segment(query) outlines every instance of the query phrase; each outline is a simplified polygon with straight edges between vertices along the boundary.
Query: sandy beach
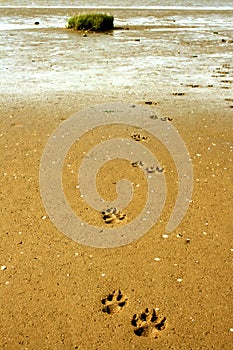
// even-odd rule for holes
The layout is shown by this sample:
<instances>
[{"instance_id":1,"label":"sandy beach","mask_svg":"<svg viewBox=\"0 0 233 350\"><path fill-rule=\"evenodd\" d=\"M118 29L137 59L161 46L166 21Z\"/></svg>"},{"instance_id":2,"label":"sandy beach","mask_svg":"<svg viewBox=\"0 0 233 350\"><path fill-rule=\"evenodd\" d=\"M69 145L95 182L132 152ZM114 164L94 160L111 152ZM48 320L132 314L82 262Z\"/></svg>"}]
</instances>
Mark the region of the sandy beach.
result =
<instances>
[{"instance_id":1,"label":"sandy beach","mask_svg":"<svg viewBox=\"0 0 233 350\"><path fill-rule=\"evenodd\" d=\"M232 131L233 96L232 91L233 68L228 59L216 66L209 67L215 83L206 81L205 86L195 81L170 87L159 85L159 89L141 94L134 90L112 86L112 90L91 92L59 91L41 92L30 90L26 94L22 86L22 93L2 93L0 97L1 189L1 216L0 293L1 297L0 338L2 350L77 349L83 350L150 349L217 349L231 350L233 337L232 266L233 243L232 236L232 162L233 154ZM140 239L122 247L105 249L88 247L71 240L56 228L48 217L41 199L39 183L39 167L42 154L49 137L58 126L72 115L84 109L105 102L126 102L146 107L162 116L172 118L169 122L179 131L189 151L194 170L194 185L192 201L182 222L167 238L163 237L167 220L172 209L177 193L177 175L169 155L162 152L168 189L168 199L158 222ZM67 197L86 222L105 226L100 214L91 210L88 205L79 207L73 172L76 163L66 161L64 167L65 190ZM128 216L132 220L145 199L142 194L132 202ZM85 146L94 146L99 142L98 133L93 132L86 135ZM113 166L103 168L100 175L113 181L116 174ZM110 184L100 180L103 195L111 195ZM232 44L224 43L218 50L232 51ZM214 50L212 45L201 46L201 51ZM71 158L80 159L81 154L73 153ZM119 163L117 168L125 170L124 164ZM106 129L106 137L112 134ZM132 130L125 136L130 138ZM215 48L220 44L218 39Z\"/></svg>"}]
</instances>

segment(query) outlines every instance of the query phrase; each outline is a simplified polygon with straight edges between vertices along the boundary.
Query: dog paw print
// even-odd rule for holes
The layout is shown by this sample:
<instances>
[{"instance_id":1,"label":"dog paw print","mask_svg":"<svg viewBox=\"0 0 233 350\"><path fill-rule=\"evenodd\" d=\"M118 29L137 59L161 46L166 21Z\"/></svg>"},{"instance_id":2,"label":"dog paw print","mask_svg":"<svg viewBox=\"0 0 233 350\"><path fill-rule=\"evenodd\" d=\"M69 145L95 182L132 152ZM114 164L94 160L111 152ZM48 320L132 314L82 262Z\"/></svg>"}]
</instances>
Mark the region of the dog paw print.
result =
<instances>
[{"instance_id":1,"label":"dog paw print","mask_svg":"<svg viewBox=\"0 0 233 350\"><path fill-rule=\"evenodd\" d=\"M159 119L162 121L171 121L174 119L170 117L163 117Z\"/></svg>"},{"instance_id":2,"label":"dog paw print","mask_svg":"<svg viewBox=\"0 0 233 350\"><path fill-rule=\"evenodd\" d=\"M149 166L151 167L146 167L147 174L148 173L153 173L157 172L155 173L160 173L164 172L164 167L154 166Z\"/></svg>"},{"instance_id":3,"label":"dog paw print","mask_svg":"<svg viewBox=\"0 0 233 350\"><path fill-rule=\"evenodd\" d=\"M126 214L123 213L115 208L110 208L102 212L103 218L106 224L110 224L122 222L124 220L126 220Z\"/></svg>"},{"instance_id":4,"label":"dog paw print","mask_svg":"<svg viewBox=\"0 0 233 350\"><path fill-rule=\"evenodd\" d=\"M113 314L118 312L122 310L123 307L127 305L128 299L122 294L121 290L115 291L114 289L113 293L109 294L106 298L102 299L102 304L104 305L102 311L109 314Z\"/></svg>"},{"instance_id":5,"label":"dog paw print","mask_svg":"<svg viewBox=\"0 0 233 350\"><path fill-rule=\"evenodd\" d=\"M160 173L164 172L164 167L154 166L145 166L145 169L148 174L155 173ZM134 167L144 167L144 163L141 161L134 161L136 162L131 162L131 166Z\"/></svg>"},{"instance_id":6,"label":"dog paw print","mask_svg":"<svg viewBox=\"0 0 233 350\"><path fill-rule=\"evenodd\" d=\"M132 138L136 141L145 141L149 138L146 136L144 136L138 133L135 133L135 132L131 134L131 138Z\"/></svg>"},{"instance_id":7,"label":"dog paw print","mask_svg":"<svg viewBox=\"0 0 233 350\"><path fill-rule=\"evenodd\" d=\"M158 316L155 310L154 309L150 310L147 308L140 314L135 314L132 319L131 323L134 328L134 332L137 336L141 336L153 338L157 338L162 330L164 330L166 326L166 318L164 317Z\"/></svg>"},{"instance_id":8,"label":"dog paw print","mask_svg":"<svg viewBox=\"0 0 233 350\"><path fill-rule=\"evenodd\" d=\"M141 161L134 161L136 162L131 162L131 165L134 167L141 167L139 166L143 167L144 165L145 164Z\"/></svg>"}]
</instances>

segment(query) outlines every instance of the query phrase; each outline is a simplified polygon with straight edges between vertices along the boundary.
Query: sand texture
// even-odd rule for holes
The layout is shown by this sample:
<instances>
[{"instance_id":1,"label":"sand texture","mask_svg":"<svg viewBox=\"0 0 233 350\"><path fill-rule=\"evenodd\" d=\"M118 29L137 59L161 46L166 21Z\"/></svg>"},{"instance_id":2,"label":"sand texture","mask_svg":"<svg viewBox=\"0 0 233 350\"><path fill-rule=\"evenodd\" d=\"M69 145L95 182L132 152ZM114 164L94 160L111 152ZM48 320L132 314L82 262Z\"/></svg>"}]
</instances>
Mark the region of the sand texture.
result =
<instances>
[{"instance_id":1,"label":"sand texture","mask_svg":"<svg viewBox=\"0 0 233 350\"><path fill-rule=\"evenodd\" d=\"M4 350L26 349L31 350L64 350L169 349L185 350L214 349L231 350L233 337L232 268L233 243L232 238L232 160L233 156L232 127L233 96L232 85L233 68L228 61L220 63L217 71L215 66L209 66L209 71L216 75L214 87L198 86L196 81L190 82L191 86L178 85L171 88L161 85L158 91L153 90L140 95L138 90L131 96L126 89L113 88L102 95L101 91L81 93L52 90L43 94L33 93L33 89L27 93L5 93L0 96L1 193L0 314L0 348ZM168 218L173 208L178 189L176 170L171 158L161 145L153 144L154 150L164 166L168 192L165 207L157 223L141 238L123 247L105 249L89 247L78 243L68 238L54 226L44 208L40 194L39 177L40 160L49 137L58 126L72 115L84 109L105 102L126 102L143 106L169 119L163 122L172 124L180 133L189 151L194 170L194 184L192 200L184 219L168 238L163 237ZM126 219L117 214L109 224L103 220L103 215L83 202L76 187L79 162L85 152L100 141L100 132L88 131L77 147L73 147L68 155L63 168L64 191L73 209L86 222L100 227L124 225L138 215L145 202L145 180L139 167L131 167L120 159L100 169L97 185L103 197L112 200L116 194L114 183L121 177L129 177L131 181L140 185L139 189L125 213ZM116 127L102 129L102 134L105 138L119 136L131 138L134 128L120 129ZM224 70L226 77L221 79L219 71ZM219 79L226 81L219 85Z\"/></svg>"}]
</instances>

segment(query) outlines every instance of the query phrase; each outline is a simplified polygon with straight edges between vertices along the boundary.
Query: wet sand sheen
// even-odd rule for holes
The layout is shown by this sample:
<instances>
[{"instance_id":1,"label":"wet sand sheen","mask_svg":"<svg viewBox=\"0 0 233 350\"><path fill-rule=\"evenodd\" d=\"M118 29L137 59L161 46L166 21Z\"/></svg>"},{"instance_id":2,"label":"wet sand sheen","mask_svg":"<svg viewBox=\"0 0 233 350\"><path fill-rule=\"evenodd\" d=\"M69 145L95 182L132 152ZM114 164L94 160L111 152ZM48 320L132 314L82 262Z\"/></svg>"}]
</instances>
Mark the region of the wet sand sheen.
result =
<instances>
[{"instance_id":1,"label":"wet sand sheen","mask_svg":"<svg viewBox=\"0 0 233 350\"><path fill-rule=\"evenodd\" d=\"M66 20L72 13L66 9L53 10L33 9L17 9L6 11L1 8L2 18L12 18L14 12L20 15L16 22L18 30L5 30L2 37L3 53L2 63L4 78L1 86L0 93L4 94L6 90L10 93L25 94L28 90L43 94L52 91L75 91L79 93L94 93L98 91L105 95L114 88L115 93L121 95L122 89L127 96L139 98L149 96L151 91L156 91L159 95L165 88L173 90L180 86L184 92L188 92L187 85L198 85L202 88L201 93L207 94L211 85L213 94L219 95L215 92L223 82L214 78L214 70L222 65L230 64L232 55L232 31L231 24L232 12L214 13L203 12L198 14L166 11L145 13L134 11L116 12L116 25L124 25L129 30L116 30L108 35L96 34L90 35L86 38L79 34L64 29ZM225 75L232 80L231 67ZM146 19L151 18L147 25L141 25ZM228 99L228 91L220 91ZM51 28L57 22L60 29ZM34 25L35 20L40 22L39 26ZM25 29L19 30L22 25Z\"/></svg>"}]
</instances>

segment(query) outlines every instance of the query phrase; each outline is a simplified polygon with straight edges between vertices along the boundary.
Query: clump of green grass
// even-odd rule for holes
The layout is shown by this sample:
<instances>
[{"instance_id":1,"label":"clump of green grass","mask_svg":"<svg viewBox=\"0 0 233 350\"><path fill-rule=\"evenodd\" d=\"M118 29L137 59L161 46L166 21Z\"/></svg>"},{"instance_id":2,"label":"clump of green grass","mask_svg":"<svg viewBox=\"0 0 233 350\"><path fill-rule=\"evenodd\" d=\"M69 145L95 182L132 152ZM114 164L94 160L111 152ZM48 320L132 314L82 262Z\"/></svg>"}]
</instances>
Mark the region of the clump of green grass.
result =
<instances>
[{"instance_id":1,"label":"clump of green grass","mask_svg":"<svg viewBox=\"0 0 233 350\"><path fill-rule=\"evenodd\" d=\"M102 32L114 29L113 28L114 17L111 15L100 13L91 13L89 14L84 14L76 15L72 17L68 20L68 28L72 28L78 30L80 30Z\"/></svg>"}]
</instances>

